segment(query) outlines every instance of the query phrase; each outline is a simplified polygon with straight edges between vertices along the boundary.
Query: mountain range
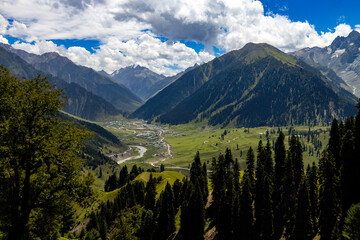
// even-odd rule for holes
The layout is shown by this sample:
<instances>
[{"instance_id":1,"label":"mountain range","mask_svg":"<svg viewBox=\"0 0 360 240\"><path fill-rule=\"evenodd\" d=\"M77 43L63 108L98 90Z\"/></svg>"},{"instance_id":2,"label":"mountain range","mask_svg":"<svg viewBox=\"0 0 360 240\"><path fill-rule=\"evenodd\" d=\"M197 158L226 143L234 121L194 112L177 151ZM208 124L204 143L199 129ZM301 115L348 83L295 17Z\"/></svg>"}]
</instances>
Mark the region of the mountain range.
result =
<instances>
[{"instance_id":1,"label":"mountain range","mask_svg":"<svg viewBox=\"0 0 360 240\"><path fill-rule=\"evenodd\" d=\"M79 117L90 120L102 120L112 116L116 116L122 113L111 104L100 97L86 90L79 85L74 83L68 83L61 79L50 74L39 71L19 57L19 56L0 47L0 64L9 69L13 75L21 79L26 79L35 78L39 74L43 77L48 76L49 81L59 89L63 89L64 93L67 97L67 102L64 111Z\"/></svg>"},{"instance_id":2,"label":"mountain range","mask_svg":"<svg viewBox=\"0 0 360 240\"><path fill-rule=\"evenodd\" d=\"M137 65L132 65L118 70L109 75L114 79L127 87L144 101L148 100L151 97L168 85L176 80L185 73L190 70L196 67L198 65L195 65L181 72L176 75L170 77L166 77L158 74L152 71L147 68ZM108 74L103 72L102 72L102 74Z\"/></svg>"},{"instance_id":3,"label":"mountain range","mask_svg":"<svg viewBox=\"0 0 360 240\"><path fill-rule=\"evenodd\" d=\"M267 44L256 44L250 43L241 49L230 52L196 68L186 73L177 80L161 91L134 112L131 116L151 120L155 119L160 122L174 124L186 123L192 121L206 121L212 125L257 126L272 125L305 124L330 121L335 117L354 115L356 111L355 105L356 99L350 92L338 87L340 78L329 78L316 69L290 55L286 54Z\"/></svg>"},{"instance_id":4,"label":"mountain range","mask_svg":"<svg viewBox=\"0 0 360 240\"><path fill-rule=\"evenodd\" d=\"M290 54L304 61L308 64L324 72L331 70L347 84L349 87L342 85L358 97L360 97L360 33L354 30L346 37L338 37L333 41L331 45L323 48L317 47L307 48L291 53Z\"/></svg>"},{"instance_id":5,"label":"mountain range","mask_svg":"<svg viewBox=\"0 0 360 240\"><path fill-rule=\"evenodd\" d=\"M32 54L25 51L12 48L10 45L1 44L0 47L2 47L8 51L17 55L37 70L59 78L69 83L75 83L79 85L89 92L90 92L102 98L123 112L131 112L141 105L142 100L133 93L126 87L110 78L101 74L90 68L77 65L67 58L59 55L58 53L51 52L40 55Z\"/></svg>"}]
</instances>

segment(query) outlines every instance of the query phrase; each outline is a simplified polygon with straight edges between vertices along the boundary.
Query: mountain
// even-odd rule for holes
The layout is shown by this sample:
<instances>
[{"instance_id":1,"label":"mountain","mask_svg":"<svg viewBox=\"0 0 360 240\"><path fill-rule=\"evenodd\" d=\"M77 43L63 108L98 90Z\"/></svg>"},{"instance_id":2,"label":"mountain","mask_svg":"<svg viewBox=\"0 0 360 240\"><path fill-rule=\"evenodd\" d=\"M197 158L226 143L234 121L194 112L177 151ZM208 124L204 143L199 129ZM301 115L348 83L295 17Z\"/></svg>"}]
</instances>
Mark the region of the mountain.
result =
<instances>
[{"instance_id":1,"label":"mountain","mask_svg":"<svg viewBox=\"0 0 360 240\"><path fill-rule=\"evenodd\" d=\"M331 70L352 88L348 89L354 94L360 98L360 33L356 31L352 31L347 37L338 37L334 40L330 46L323 48L316 47L312 48L307 48L291 53L290 54L304 61L308 64L320 70L324 68L332 69Z\"/></svg>"},{"instance_id":2,"label":"mountain","mask_svg":"<svg viewBox=\"0 0 360 240\"><path fill-rule=\"evenodd\" d=\"M138 65L133 65L118 70L111 74L112 78L123 84L136 94L143 100L145 101L156 94L165 87L179 78L185 73L193 69L196 65L187 69L184 71L177 74L173 76L167 77L157 74L146 68Z\"/></svg>"},{"instance_id":3,"label":"mountain","mask_svg":"<svg viewBox=\"0 0 360 240\"><path fill-rule=\"evenodd\" d=\"M122 84L129 88L133 92L143 100L147 100L151 96L159 90L166 86L170 82L166 81L165 76L157 74L146 68L138 65L132 65L118 70L111 74L111 77Z\"/></svg>"},{"instance_id":4,"label":"mountain","mask_svg":"<svg viewBox=\"0 0 360 240\"><path fill-rule=\"evenodd\" d=\"M104 155L104 153L100 150L110 146L113 148L123 151L125 151L128 147L123 143L113 134L102 127L96 124L81 120L75 118L69 115L60 112L58 115L62 121L70 122L80 129L86 129L89 131L93 132L93 136L91 138L84 140L84 145L80 152L80 156L87 161L84 163L88 166L96 167L105 163L118 164L110 158Z\"/></svg>"},{"instance_id":5,"label":"mountain","mask_svg":"<svg viewBox=\"0 0 360 240\"><path fill-rule=\"evenodd\" d=\"M48 76L49 80L52 84L55 84L57 89L64 89L64 93L67 97L67 103L64 111L79 117L90 120L101 120L111 116L115 116L122 113L112 105L100 97L89 92L77 84L73 83L68 83L61 79L37 70L32 66L15 54L8 51L1 47L0 48L0 64L9 69L13 75L21 79L28 79L36 77L39 73L42 77Z\"/></svg>"},{"instance_id":6,"label":"mountain","mask_svg":"<svg viewBox=\"0 0 360 240\"><path fill-rule=\"evenodd\" d=\"M356 113L356 99L353 95L341 88L336 88L335 84L317 70L297 59L267 44L256 44L250 43L239 50L233 51L202 65L187 73L149 100L132 114L133 117L143 118L147 120L156 119L161 122L175 124L185 123L195 120L205 120L212 125L256 126L298 124L307 124L322 121L327 123L335 117L349 116Z\"/></svg>"},{"instance_id":7,"label":"mountain","mask_svg":"<svg viewBox=\"0 0 360 240\"><path fill-rule=\"evenodd\" d=\"M99 96L110 103L118 109L125 112L131 112L141 105L141 100L137 96L124 86L118 83L112 79L97 72L90 68L74 64L71 60L56 53L52 52L39 55L28 53L22 50L15 49L7 45L0 45L12 52L16 54L39 71L45 72L64 80L68 83L75 83L86 89L88 91Z\"/></svg>"},{"instance_id":8,"label":"mountain","mask_svg":"<svg viewBox=\"0 0 360 240\"><path fill-rule=\"evenodd\" d=\"M106 72L107 71L102 70L100 71L98 71L98 73L107 77L110 77L111 79L111 75Z\"/></svg>"}]
</instances>

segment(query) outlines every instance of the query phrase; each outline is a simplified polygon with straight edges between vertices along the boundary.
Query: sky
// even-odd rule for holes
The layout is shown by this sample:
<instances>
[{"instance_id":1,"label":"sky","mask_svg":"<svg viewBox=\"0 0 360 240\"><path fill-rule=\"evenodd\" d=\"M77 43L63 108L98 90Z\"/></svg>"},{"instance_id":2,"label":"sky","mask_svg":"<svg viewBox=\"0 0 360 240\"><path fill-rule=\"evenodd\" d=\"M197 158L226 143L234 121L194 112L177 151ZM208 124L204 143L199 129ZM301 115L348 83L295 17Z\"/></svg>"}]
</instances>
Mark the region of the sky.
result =
<instances>
[{"instance_id":1,"label":"sky","mask_svg":"<svg viewBox=\"0 0 360 240\"><path fill-rule=\"evenodd\" d=\"M15 48L38 54L49 52L57 52L61 55L67 57L77 64L93 68L98 71L103 70L110 73L130 65L141 65L157 73L170 76L196 64L201 64L230 51L239 49L249 42L268 43L286 52L294 51L302 48L315 46L326 47L338 36L346 36L353 30L360 31L360 1L356 0L301 0L263 0L259 1L249 0L101 0L0 0L0 42L12 45Z\"/></svg>"}]
</instances>

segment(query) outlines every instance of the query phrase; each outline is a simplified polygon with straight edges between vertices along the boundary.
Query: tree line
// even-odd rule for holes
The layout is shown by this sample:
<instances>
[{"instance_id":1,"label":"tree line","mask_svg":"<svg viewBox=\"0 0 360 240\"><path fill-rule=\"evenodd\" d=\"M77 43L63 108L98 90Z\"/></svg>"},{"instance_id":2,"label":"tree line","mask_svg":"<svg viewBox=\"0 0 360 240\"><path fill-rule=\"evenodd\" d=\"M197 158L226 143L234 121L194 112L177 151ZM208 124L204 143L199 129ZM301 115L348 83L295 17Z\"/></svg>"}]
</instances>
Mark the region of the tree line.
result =
<instances>
[{"instance_id":1,"label":"tree line","mask_svg":"<svg viewBox=\"0 0 360 240\"><path fill-rule=\"evenodd\" d=\"M357 190L360 185L360 123L360 113L354 118L350 118L343 122L333 121L328 145L321 155L318 166L314 163L305 167L303 161L303 149L300 139L293 135L289 137L288 148L285 147L285 136L281 131L273 147L269 141L264 142L260 140L256 149L248 148L246 159L246 169L240 171L238 160L234 158L230 149L212 159L210 179L212 192L209 197L209 189L206 163L202 164L198 152L195 157L190 169L190 177L178 180L171 187L169 183L156 201L155 183L152 176L146 186L138 187L143 183L133 183L138 189L133 197L142 201L133 200L130 209L135 209L140 212L138 229L132 229L133 235L129 234L126 239L167 239L175 237L175 239L204 239L204 234L211 229L216 229L216 239L303 239L312 239L317 236L321 239L359 239L360 225L360 195ZM180 226L176 232L175 219L176 213L180 213ZM117 217L128 216L129 212L120 211ZM122 229L128 229L124 224Z\"/></svg>"}]
</instances>

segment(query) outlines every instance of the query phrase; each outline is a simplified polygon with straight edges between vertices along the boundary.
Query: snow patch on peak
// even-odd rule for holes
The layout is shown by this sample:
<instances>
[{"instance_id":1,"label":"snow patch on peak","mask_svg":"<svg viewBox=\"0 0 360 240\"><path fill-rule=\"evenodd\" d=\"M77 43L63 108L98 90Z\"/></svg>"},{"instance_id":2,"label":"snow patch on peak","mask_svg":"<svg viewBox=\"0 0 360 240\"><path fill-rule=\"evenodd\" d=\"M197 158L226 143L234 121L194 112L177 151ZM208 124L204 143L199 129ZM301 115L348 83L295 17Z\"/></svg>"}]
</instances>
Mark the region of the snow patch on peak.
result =
<instances>
[{"instance_id":1,"label":"snow patch on peak","mask_svg":"<svg viewBox=\"0 0 360 240\"><path fill-rule=\"evenodd\" d=\"M331 58L335 58L336 57L337 58L342 55L345 51L345 49L339 49L335 51L331 57Z\"/></svg>"},{"instance_id":2,"label":"snow patch on peak","mask_svg":"<svg viewBox=\"0 0 360 240\"><path fill-rule=\"evenodd\" d=\"M329 46L327 49L327 53L330 54L332 53L332 50Z\"/></svg>"}]
</instances>

